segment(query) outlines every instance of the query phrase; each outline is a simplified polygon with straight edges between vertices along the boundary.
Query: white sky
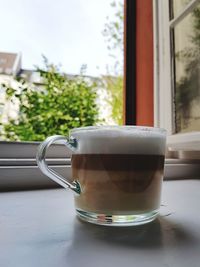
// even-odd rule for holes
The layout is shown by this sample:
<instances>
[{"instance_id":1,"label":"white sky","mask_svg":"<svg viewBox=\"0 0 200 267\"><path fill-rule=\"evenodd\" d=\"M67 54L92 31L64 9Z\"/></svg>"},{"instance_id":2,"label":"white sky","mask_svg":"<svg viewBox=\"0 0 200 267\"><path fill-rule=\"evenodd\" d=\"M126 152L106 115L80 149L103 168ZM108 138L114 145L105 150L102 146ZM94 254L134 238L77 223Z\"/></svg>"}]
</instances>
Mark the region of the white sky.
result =
<instances>
[{"instance_id":1,"label":"white sky","mask_svg":"<svg viewBox=\"0 0 200 267\"><path fill-rule=\"evenodd\" d=\"M42 59L41 54L43 54L52 62L56 64L61 63L63 71L70 74L75 74L79 73L82 64L87 64L87 74L96 76L106 72L106 65L111 64L112 60L108 54L107 45L102 34L106 20L106 16L114 13L110 6L111 0L0 0L0 27L1 31L0 36L0 52L22 52L22 67L32 69L34 65L41 65Z\"/></svg>"}]
</instances>

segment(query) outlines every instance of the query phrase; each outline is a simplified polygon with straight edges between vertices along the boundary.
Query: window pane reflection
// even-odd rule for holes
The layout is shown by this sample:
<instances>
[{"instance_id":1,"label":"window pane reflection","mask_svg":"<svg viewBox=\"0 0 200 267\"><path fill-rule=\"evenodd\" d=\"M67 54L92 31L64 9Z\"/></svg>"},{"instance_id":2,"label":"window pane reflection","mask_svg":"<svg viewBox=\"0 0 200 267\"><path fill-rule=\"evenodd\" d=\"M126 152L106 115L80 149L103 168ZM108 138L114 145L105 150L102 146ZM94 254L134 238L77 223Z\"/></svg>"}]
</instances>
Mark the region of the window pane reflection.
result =
<instances>
[{"instance_id":1,"label":"window pane reflection","mask_svg":"<svg viewBox=\"0 0 200 267\"><path fill-rule=\"evenodd\" d=\"M179 15L179 14L185 7L190 1L191 3L191 0L171 0L170 3L170 9L171 17L170 15L171 19L172 19L178 15Z\"/></svg>"},{"instance_id":2,"label":"window pane reflection","mask_svg":"<svg viewBox=\"0 0 200 267\"><path fill-rule=\"evenodd\" d=\"M175 116L176 132L180 132L199 131L200 129L200 6L189 15L175 27L174 32L175 58Z\"/></svg>"}]
</instances>

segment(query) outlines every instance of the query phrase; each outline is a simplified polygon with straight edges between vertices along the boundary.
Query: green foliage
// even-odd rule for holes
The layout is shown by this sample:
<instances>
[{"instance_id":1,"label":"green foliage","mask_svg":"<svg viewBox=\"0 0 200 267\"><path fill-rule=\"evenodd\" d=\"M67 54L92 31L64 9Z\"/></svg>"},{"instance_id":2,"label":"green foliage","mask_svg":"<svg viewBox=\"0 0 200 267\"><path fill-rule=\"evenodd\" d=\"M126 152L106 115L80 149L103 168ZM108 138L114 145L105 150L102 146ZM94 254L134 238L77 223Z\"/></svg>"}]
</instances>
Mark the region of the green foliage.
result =
<instances>
[{"instance_id":1,"label":"green foliage","mask_svg":"<svg viewBox=\"0 0 200 267\"><path fill-rule=\"evenodd\" d=\"M120 76L115 77L111 76L107 76L103 77L104 81L105 81L106 85L108 91L111 96L111 98L108 98L107 102L112 106L112 117L117 125L122 125L123 123L123 102L122 104L123 98L123 89L122 91L123 85L123 77L119 75Z\"/></svg>"},{"instance_id":2,"label":"green foliage","mask_svg":"<svg viewBox=\"0 0 200 267\"><path fill-rule=\"evenodd\" d=\"M103 35L107 43L107 47L110 53L110 55L114 60L114 66L108 70L107 76L102 78L105 82L108 93L111 97L111 99L107 99L109 105L110 104L112 108L112 117L116 124L122 125L123 121L123 77L122 73L123 69L123 1L112 1L111 5L114 11L114 18L112 19L108 17L103 31ZM114 77L113 74L111 74L114 73Z\"/></svg>"},{"instance_id":3,"label":"green foliage","mask_svg":"<svg viewBox=\"0 0 200 267\"><path fill-rule=\"evenodd\" d=\"M8 123L3 125L4 131L4 138L8 140L35 141L43 140L48 136L56 134L67 135L70 129L83 126L95 125L98 121L98 110L96 102L96 98L95 83L86 81L81 75L76 77L69 78L62 74L56 66L49 64L45 58L45 69L37 69L43 80L43 85L38 88L35 86L28 83L22 79L18 82L18 90L5 85L7 98L13 102L19 101L19 115L17 121L10 118Z\"/></svg>"},{"instance_id":4,"label":"green foliage","mask_svg":"<svg viewBox=\"0 0 200 267\"><path fill-rule=\"evenodd\" d=\"M124 32L123 25L123 1L116 0L111 3L111 7L113 8L114 12L114 20L108 17L107 16L107 21L105 24L104 30L103 31L103 35L107 43L107 47L110 52L110 56L112 56L115 60L115 64L114 69L115 67L115 72L120 72L121 74L123 59L122 61L123 53L123 30Z\"/></svg>"}]
</instances>

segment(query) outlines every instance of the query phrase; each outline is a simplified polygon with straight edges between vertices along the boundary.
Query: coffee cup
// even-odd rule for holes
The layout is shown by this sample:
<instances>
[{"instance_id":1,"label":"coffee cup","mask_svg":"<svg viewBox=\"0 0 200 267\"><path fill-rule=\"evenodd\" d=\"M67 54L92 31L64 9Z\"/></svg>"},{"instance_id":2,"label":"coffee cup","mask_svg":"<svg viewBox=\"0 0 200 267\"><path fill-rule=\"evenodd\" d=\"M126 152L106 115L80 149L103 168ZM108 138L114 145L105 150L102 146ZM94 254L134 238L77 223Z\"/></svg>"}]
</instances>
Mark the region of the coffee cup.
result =
<instances>
[{"instance_id":1,"label":"coffee cup","mask_svg":"<svg viewBox=\"0 0 200 267\"><path fill-rule=\"evenodd\" d=\"M82 220L96 224L114 226L129 226L147 223L155 219L158 215L160 204L164 165L166 141L166 131L160 128L136 126L91 126L89 127L76 128L70 131L69 138L57 135L49 137L40 145L37 155L37 163L42 172L50 178L65 188L71 189L74 193L75 207L77 215ZM67 180L50 168L47 164L45 160L46 153L50 145L57 142L61 143L71 150L72 154L71 160L72 176L71 180Z\"/></svg>"}]
</instances>

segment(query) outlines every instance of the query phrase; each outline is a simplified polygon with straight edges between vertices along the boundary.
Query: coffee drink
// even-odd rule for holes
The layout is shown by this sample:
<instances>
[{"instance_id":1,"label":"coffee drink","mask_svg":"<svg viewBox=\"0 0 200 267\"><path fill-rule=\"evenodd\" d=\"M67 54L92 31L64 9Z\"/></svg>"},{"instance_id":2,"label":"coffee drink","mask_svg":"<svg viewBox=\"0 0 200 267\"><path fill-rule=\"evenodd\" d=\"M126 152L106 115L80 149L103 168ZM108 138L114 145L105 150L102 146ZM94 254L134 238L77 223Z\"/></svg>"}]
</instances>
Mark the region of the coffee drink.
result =
<instances>
[{"instance_id":1,"label":"coffee drink","mask_svg":"<svg viewBox=\"0 0 200 267\"><path fill-rule=\"evenodd\" d=\"M166 137L166 131L160 128L133 126L93 126L73 129L70 133L70 138L58 135L48 137L40 146L36 157L38 165L42 172L54 181L65 188L70 189L74 192L75 206L78 217L85 221L97 224L115 226L127 226L144 224L154 220L157 216L160 204L161 189L163 174ZM50 168L45 160L47 151L50 145L58 141L68 147L72 152L72 179L66 179Z\"/></svg>"},{"instance_id":2,"label":"coffee drink","mask_svg":"<svg viewBox=\"0 0 200 267\"><path fill-rule=\"evenodd\" d=\"M96 128L90 127L93 129L72 132L72 136L77 140L78 146L76 152L72 156L72 175L79 183L81 187L81 194L75 196L75 203L77 211L82 211L94 214L121 215L137 215L144 214L158 210L160 205L161 183L162 184L164 162L165 144L165 135L161 132L157 131L152 128L125 127L119 128Z\"/></svg>"}]
</instances>

